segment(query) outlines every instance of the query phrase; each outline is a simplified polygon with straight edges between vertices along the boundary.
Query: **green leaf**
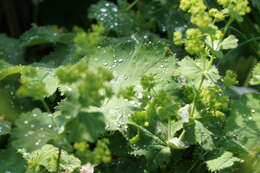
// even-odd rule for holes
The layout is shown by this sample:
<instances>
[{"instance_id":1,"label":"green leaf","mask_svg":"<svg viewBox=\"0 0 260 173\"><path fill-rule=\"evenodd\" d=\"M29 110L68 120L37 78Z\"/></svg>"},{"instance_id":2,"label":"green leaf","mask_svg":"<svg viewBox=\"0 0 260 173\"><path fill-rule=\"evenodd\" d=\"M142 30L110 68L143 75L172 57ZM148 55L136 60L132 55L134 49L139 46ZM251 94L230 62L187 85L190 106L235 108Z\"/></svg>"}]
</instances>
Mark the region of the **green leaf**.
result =
<instances>
[{"instance_id":1,"label":"green leaf","mask_svg":"<svg viewBox=\"0 0 260 173\"><path fill-rule=\"evenodd\" d=\"M137 44L135 40L121 40L117 39L111 41L107 43L109 45L98 48L93 54L86 57L89 62L89 67L95 69L101 66L112 72L115 78L111 82L113 87L113 91L116 93L122 89L120 88L126 88L130 86L137 86L136 95L141 94L141 86L140 79L145 75L155 74L154 77L155 82L159 84L155 86L154 90L158 90L161 88L166 88L169 86L169 82L176 66L176 61L175 56L171 56L167 55L164 49L165 45L161 40L156 43L144 43L140 42ZM128 116L134 111L130 108L140 103L133 101L128 101L114 96L107 100L102 106L102 107L94 111L99 111L103 112L107 123L107 127L112 130L121 129L122 127L126 127Z\"/></svg>"},{"instance_id":2,"label":"green leaf","mask_svg":"<svg viewBox=\"0 0 260 173\"><path fill-rule=\"evenodd\" d=\"M19 40L12 38L10 38L3 34L0 34L0 60L4 60L9 63L12 64L16 65L20 64L24 64L25 63L24 58L24 50L19 43Z\"/></svg>"},{"instance_id":3,"label":"green leaf","mask_svg":"<svg viewBox=\"0 0 260 173\"><path fill-rule=\"evenodd\" d=\"M135 32L136 31L138 26L140 27L142 25L138 25L137 26L138 20L134 13L130 11L127 12L125 9L121 9L115 4L114 3L102 0L103 1L100 1L96 4L92 5L89 9L88 17L91 19L96 19L98 22L103 23L107 31L113 31L119 34L120 35L128 35Z\"/></svg>"},{"instance_id":4,"label":"green leaf","mask_svg":"<svg viewBox=\"0 0 260 173\"><path fill-rule=\"evenodd\" d=\"M258 0L251 0L253 6L259 9L260 9L260 1Z\"/></svg>"},{"instance_id":5,"label":"green leaf","mask_svg":"<svg viewBox=\"0 0 260 173\"><path fill-rule=\"evenodd\" d=\"M9 134L11 130L11 125L8 121L2 120L0 118L0 136L3 135Z\"/></svg>"},{"instance_id":6,"label":"green leaf","mask_svg":"<svg viewBox=\"0 0 260 173\"><path fill-rule=\"evenodd\" d=\"M59 29L53 26L46 26L42 27L34 26L32 28L24 33L23 34L20 38L21 45L24 47L26 47L44 44L51 43L67 43L72 41L73 35L71 34L65 33L61 33L61 31L59 31Z\"/></svg>"},{"instance_id":7,"label":"green leaf","mask_svg":"<svg viewBox=\"0 0 260 173\"><path fill-rule=\"evenodd\" d=\"M65 128L66 128L65 131L67 131L67 137L69 140L70 141L79 141L86 140L90 142L95 142L95 141L101 134L105 132L105 121L104 116L100 113L95 112L91 113L82 112L78 114L77 117L68 122Z\"/></svg>"},{"instance_id":8,"label":"green leaf","mask_svg":"<svg viewBox=\"0 0 260 173\"><path fill-rule=\"evenodd\" d=\"M13 148L9 148L5 150L0 150L0 168L0 172L3 173L24 173L26 168L27 167L26 162L22 157L23 156L19 153Z\"/></svg>"},{"instance_id":9,"label":"green leaf","mask_svg":"<svg viewBox=\"0 0 260 173\"><path fill-rule=\"evenodd\" d=\"M58 87L58 80L56 76L55 77L51 69L37 67L25 66L21 72L21 85L17 92L18 96L28 96L32 97L37 100L41 100L52 95L57 89Z\"/></svg>"},{"instance_id":10,"label":"green leaf","mask_svg":"<svg viewBox=\"0 0 260 173\"><path fill-rule=\"evenodd\" d=\"M223 40L220 44L220 48L225 50L228 49L233 49L237 47L238 45L238 39L233 35L229 35L228 37Z\"/></svg>"},{"instance_id":11,"label":"green leaf","mask_svg":"<svg viewBox=\"0 0 260 173\"><path fill-rule=\"evenodd\" d=\"M43 113L38 109L35 109L31 112L24 113L15 121L16 127L12 134L12 144L15 148L19 149L20 148L24 148L28 151L32 151L39 148L47 143L50 139L54 139L56 136L57 131L54 131L60 129L54 125L55 121L53 114Z\"/></svg>"},{"instance_id":12,"label":"green leaf","mask_svg":"<svg viewBox=\"0 0 260 173\"><path fill-rule=\"evenodd\" d=\"M74 51L74 46L70 44L58 44L54 46L54 51L49 54L43 58L41 62L49 65L54 67L58 67L58 66L66 64L73 63L77 60L78 60L74 55L75 49Z\"/></svg>"},{"instance_id":13,"label":"green leaf","mask_svg":"<svg viewBox=\"0 0 260 173\"><path fill-rule=\"evenodd\" d=\"M26 152L26 150L20 150L20 151L23 155L23 157L27 160L28 164L29 167L27 171L36 172L38 172L43 169L40 167L42 167L46 168L49 172L53 173L56 172L57 163L58 155L58 148L57 148L52 145L46 144L39 149L32 152ZM69 154L65 151L61 150L60 165L60 170L66 170L68 173L72 173L75 169L80 167L81 163L79 159L74 156Z\"/></svg>"},{"instance_id":14,"label":"green leaf","mask_svg":"<svg viewBox=\"0 0 260 173\"><path fill-rule=\"evenodd\" d=\"M260 136L259 137L260 131L260 107L257 105L260 105L260 95L258 94L247 94L242 96L241 97L238 101L237 99L233 104L231 108L231 113L226 122L226 131L228 135L236 137L238 141L246 147L249 151L253 149L254 147L259 146Z\"/></svg>"},{"instance_id":15,"label":"green leaf","mask_svg":"<svg viewBox=\"0 0 260 173\"><path fill-rule=\"evenodd\" d=\"M258 62L255 67L254 67L252 72L250 82L249 80L250 85L260 85L260 62Z\"/></svg>"},{"instance_id":16,"label":"green leaf","mask_svg":"<svg viewBox=\"0 0 260 173\"><path fill-rule=\"evenodd\" d=\"M217 69L215 66L211 66L209 69L208 66L209 61L205 59L194 60L189 57L186 57L179 62L178 61L179 68L178 66L177 72L186 79L186 83L190 85L195 85L197 88L204 74L205 78L206 76L207 82L204 83L204 85L212 85L212 81L213 82L215 83L220 77Z\"/></svg>"},{"instance_id":17,"label":"green leaf","mask_svg":"<svg viewBox=\"0 0 260 173\"><path fill-rule=\"evenodd\" d=\"M206 128L204 126L200 121L195 120L194 123L195 121L195 128L194 130L195 134L195 138L198 144L200 144L202 147L203 148L207 150L212 150L214 149L214 145L212 137L212 133Z\"/></svg>"},{"instance_id":18,"label":"green leaf","mask_svg":"<svg viewBox=\"0 0 260 173\"><path fill-rule=\"evenodd\" d=\"M196 144L196 143L200 145L203 149L208 150L213 150L215 147L212 136L212 132L211 132L206 128L204 126L200 121L194 120L194 121L187 125L185 129L185 138L184 142L190 144Z\"/></svg>"},{"instance_id":19,"label":"green leaf","mask_svg":"<svg viewBox=\"0 0 260 173\"><path fill-rule=\"evenodd\" d=\"M233 166L235 162L241 162L242 160L236 157L234 157L232 153L227 151L225 152L218 157L214 159L206 161L207 166L210 171L213 172L217 171Z\"/></svg>"},{"instance_id":20,"label":"green leaf","mask_svg":"<svg viewBox=\"0 0 260 173\"><path fill-rule=\"evenodd\" d=\"M7 77L14 74L19 73L21 73L24 67L25 66L13 66L0 60L0 80L2 80Z\"/></svg>"},{"instance_id":21,"label":"green leaf","mask_svg":"<svg viewBox=\"0 0 260 173\"><path fill-rule=\"evenodd\" d=\"M147 160L147 167L151 170L158 168L165 168L169 162L170 160L171 152L170 148L162 145L149 145L145 147L147 148L142 149L138 149L131 152L132 155L137 156L144 156Z\"/></svg>"}]
</instances>

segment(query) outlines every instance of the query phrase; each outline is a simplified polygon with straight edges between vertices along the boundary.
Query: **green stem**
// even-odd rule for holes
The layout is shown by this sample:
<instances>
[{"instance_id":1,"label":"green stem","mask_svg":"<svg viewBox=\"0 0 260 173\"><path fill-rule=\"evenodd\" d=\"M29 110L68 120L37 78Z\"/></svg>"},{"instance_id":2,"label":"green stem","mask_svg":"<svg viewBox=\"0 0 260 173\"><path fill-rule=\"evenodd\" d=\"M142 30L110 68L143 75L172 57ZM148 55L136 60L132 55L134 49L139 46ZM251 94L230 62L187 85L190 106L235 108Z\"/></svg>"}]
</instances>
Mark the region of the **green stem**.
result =
<instances>
[{"instance_id":1,"label":"green stem","mask_svg":"<svg viewBox=\"0 0 260 173\"><path fill-rule=\"evenodd\" d=\"M62 152L61 147L59 147L58 153L58 157L56 165L56 173L59 173L60 162L61 156L61 150Z\"/></svg>"},{"instance_id":2,"label":"green stem","mask_svg":"<svg viewBox=\"0 0 260 173\"><path fill-rule=\"evenodd\" d=\"M134 5L135 7L135 4L140 0L136 0L133 2L127 7L126 11L130 10Z\"/></svg>"},{"instance_id":3,"label":"green stem","mask_svg":"<svg viewBox=\"0 0 260 173\"><path fill-rule=\"evenodd\" d=\"M183 128L182 132L178 138L179 140L183 140L184 134L185 134L185 130Z\"/></svg>"},{"instance_id":4,"label":"green stem","mask_svg":"<svg viewBox=\"0 0 260 173\"><path fill-rule=\"evenodd\" d=\"M45 109L48 113L51 113L51 111L49 107L43 98L41 101Z\"/></svg>"},{"instance_id":5,"label":"green stem","mask_svg":"<svg viewBox=\"0 0 260 173\"><path fill-rule=\"evenodd\" d=\"M229 18L228 22L227 23L224 28L223 33L223 37L224 37L228 30L230 26L234 20L233 18Z\"/></svg>"},{"instance_id":6,"label":"green stem","mask_svg":"<svg viewBox=\"0 0 260 173\"><path fill-rule=\"evenodd\" d=\"M195 118L194 114L196 105L197 103L198 92L196 92L194 98L193 97L192 108L190 113L190 117ZM200 82L198 90L200 90L205 79L205 76L203 75Z\"/></svg>"},{"instance_id":7,"label":"green stem","mask_svg":"<svg viewBox=\"0 0 260 173\"><path fill-rule=\"evenodd\" d=\"M172 118L168 117L168 140L170 140L171 136L171 119Z\"/></svg>"}]
</instances>

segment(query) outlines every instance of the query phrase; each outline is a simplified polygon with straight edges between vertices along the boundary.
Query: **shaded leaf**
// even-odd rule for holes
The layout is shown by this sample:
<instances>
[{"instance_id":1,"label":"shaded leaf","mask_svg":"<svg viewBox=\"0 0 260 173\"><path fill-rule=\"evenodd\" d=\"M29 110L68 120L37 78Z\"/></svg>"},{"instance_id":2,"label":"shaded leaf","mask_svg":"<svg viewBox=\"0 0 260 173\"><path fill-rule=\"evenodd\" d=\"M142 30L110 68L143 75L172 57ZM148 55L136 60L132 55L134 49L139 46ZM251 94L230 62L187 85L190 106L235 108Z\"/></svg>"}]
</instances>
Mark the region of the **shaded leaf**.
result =
<instances>
[{"instance_id":1,"label":"shaded leaf","mask_svg":"<svg viewBox=\"0 0 260 173\"><path fill-rule=\"evenodd\" d=\"M15 149L10 147L11 148L9 148L5 150L0 150L0 172L3 173L24 173L27 166L26 161L23 159L21 154L16 151Z\"/></svg>"}]
</instances>

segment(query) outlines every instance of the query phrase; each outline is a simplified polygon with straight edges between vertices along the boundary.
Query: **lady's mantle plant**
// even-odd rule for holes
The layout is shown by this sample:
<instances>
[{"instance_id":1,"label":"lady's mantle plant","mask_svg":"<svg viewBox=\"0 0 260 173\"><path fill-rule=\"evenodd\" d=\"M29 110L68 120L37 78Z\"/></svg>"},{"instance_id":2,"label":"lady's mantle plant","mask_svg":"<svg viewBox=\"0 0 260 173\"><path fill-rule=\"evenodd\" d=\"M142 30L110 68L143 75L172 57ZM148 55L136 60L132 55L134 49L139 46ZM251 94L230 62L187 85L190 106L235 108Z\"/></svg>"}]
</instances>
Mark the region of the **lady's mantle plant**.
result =
<instances>
[{"instance_id":1,"label":"lady's mantle plant","mask_svg":"<svg viewBox=\"0 0 260 173\"><path fill-rule=\"evenodd\" d=\"M120 37L114 38L106 35L124 36L132 30L136 32L146 28L153 29L153 20L148 24L138 27L144 19L140 17L140 11L135 12L131 10L136 4L138 10L144 3L138 0L129 5L126 1L118 1L117 5L107 1L101 1L90 7L90 17L101 23L92 25L92 31L87 32L75 26L72 33L67 33L56 27L34 27L25 33L18 39L12 39L4 35L0 37L6 44L0 51L0 150L0 172L11 173L83 172L88 168L97 172L195 172L236 172L245 170L253 172L259 168L259 141L260 123L259 92L252 90L244 95L237 95L229 90L239 83L233 70L228 70L221 76L216 65L220 59L224 59L226 50L238 48L238 38L230 33L229 28L233 22L241 22L246 14L250 12L249 2L245 0L217 0L211 3L201 0L179 0L179 9L189 14L190 23L173 33L173 40L176 45L183 47L189 55L179 61L168 42L150 33L144 35L134 34L130 37ZM29 50L39 47L51 46L54 51L37 61L30 61ZM253 86L259 84L259 63L257 63L250 75L249 83ZM17 50L15 54L11 45L16 45ZM113 23L103 18L113 18ZM129 19L129 23L125 23L125 19ZM168 2L160 1L161 5Z\"/></svg>"}]
</instances>

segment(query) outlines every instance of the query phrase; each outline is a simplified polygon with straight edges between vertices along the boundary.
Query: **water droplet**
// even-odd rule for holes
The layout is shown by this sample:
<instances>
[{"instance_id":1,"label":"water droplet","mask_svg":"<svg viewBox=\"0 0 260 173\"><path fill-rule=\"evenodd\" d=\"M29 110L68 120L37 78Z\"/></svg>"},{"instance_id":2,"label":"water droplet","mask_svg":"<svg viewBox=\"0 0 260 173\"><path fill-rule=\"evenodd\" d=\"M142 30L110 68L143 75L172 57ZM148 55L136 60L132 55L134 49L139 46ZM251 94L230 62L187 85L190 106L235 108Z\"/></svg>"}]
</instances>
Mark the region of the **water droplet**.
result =
<instances>
[{"instance_id":1,"label":"water droplet","mask_svg":"<svg viewBox=\"0 0 260 173\"><path fill-rule=\"evenodd\" d=\"M119 59L118 61L119 63L123 62L123 59Z\"/></svg>"},{"instance_id":2,"label":"water droplet","mask_svg":"<svg viewBox=\"0 0 260 173\"><path fill-rule=\"evenodd\" d=\"M24 124L28 124L28 121L26 120L25 119Z\"/></svg>"},{"instance_id":3,"label":"water droplet","mask_svg":"<svg viewBox=\"0 0 260 173\"><path fill-rule=\"evenodd\" d=\"M251 112L254 113L255 113L255 109L252 109Z\"/></svg>"},{"instance_id":4,"label":"water droplet","mask_svg":"<svg viewBox=\"0 0 260 173\"><path fill-rule=\"evenodd\" d=\"M28 131L28 135L31 135L35 133L32 131Z\"/></svg>"},{"instance_id":5,"label":"water droplet","mask_svg":"<svg viewBox=\"0 0 260 173\"><path fill-rule=\"evenodd\" d=\"M105 3L105 5L107 8L110 4L109 3Z\"/></svg>"},{"instance_id":6,"label":"water droplet","mask_svg":"<svg viewBox=\"0 0 260 173\"><path fill-rule=\"evenodd\" d=\"M35 145L39 145L39 144L38 140L35 144Z\"/></svg>"},{"instance_id":7,"label":"water droplet","mask_svg":"<svg viewBox=\"0 0 260 173\"><path fill-rule=\"evenodd\" d=\"M143 94L142 93L138 93L137 98L141 99L142 97L143 99Z\"/></svg>"},{"instance_id":8,"label":"water droplet","mask_svg":"<svg viewBox=\"0 0 260 173\"><path fill-rule=\"evenodd\" d=\"M105 8L101 8L100 11L102 12L106 12L108 10Z\"/></svg>"},{"instance_id":9,"label":"water droplet","mask_svg":"<svg viewBox=\"0 0 260 173\"><path fill-rule=\"evenodd\" d=\"M116 22L113 24L116 26L118 26L118 23Z\"/></svg>"},{"instance_id":10,"label":"water droplet","mask_svg":"<svg viewBox=\"0 0 260 173\"><path fill-rule=\"evenodd\" d=\"M124 75L124 79L127 80L128 79L128 75Z\"/></svg>"},{"instance_id":11,"label":"water droplet","mask_svg":"<svg viewBox=\"0 0 260 173\"><path fill-rule=\"evenodd\" d=\"M33 124L31 124L30 127L33 128L36 126Z\"/></svg>"},{"instance_id":12,"label":"water droplet","mask_svg":"<svg viewBox=\"0 0 260 173\"><path fill-rule=\"evenodd\" d=\"M53 126L50 124L49 123L48 128L51 128Z\"/></svg>"},{"instance_id":13,"label":"water droplet","mask_svg":"<svg viewBox=\"0 0 260 173\"><path fill-rule=\"evenodd\" d=\"M108 65L108 62L104 62L103 65L106 66Z\"/></svg>"},{"instance_id":14,"label":"water droplet","mask_svg":"<svg viewBox=\"0 0 260 173\"><path fill-rule=\"evenodd\" d=\"M112 11L117 12L118 10L115 6L113 9L112 7Z\"/></svg>"},{"instance_id":15,"label":"water droplet","mask_svg":"<svg viewBox=\"0 0 260 173\"><path fill-rule=\"evenodd\" d=\"M249 121L250 120L254 119L252 117L248 117Z\"/></svg>"}]
</instances>

